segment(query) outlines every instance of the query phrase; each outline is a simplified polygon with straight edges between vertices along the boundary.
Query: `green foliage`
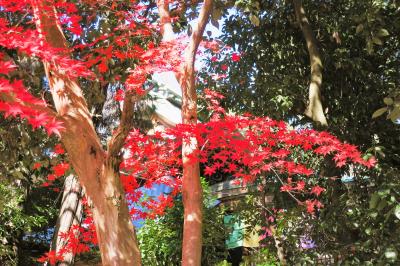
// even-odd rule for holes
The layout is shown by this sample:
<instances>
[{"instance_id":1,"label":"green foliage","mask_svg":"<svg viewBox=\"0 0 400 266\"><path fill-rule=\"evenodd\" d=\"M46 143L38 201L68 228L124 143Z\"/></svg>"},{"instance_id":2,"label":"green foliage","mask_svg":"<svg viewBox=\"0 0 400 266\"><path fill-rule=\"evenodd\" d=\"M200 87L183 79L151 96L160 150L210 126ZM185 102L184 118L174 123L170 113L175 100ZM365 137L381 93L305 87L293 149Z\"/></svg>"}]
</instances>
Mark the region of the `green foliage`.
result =
<instances>
[{"instance_id":1,"label":"green foliage","mask_svg":"<svg viewBox=\"0 0 400 266\"><path fill-rule=\"evenodd\" d=\"M180 265L181 259L181 252L183 228L183 206L181 196L178 196L173 207L167 210L165 215L153 220L149 219L145 221L144 226L139 230L138 235L139 244L142 255L142 260L144 265ZM214 200L209 190L207 183L203 180L202 182L204 194L203 207L203 246L202 265L214 265L219 261L226 257L226 250L225 246L226 230L223 223L223 218L224 210L218 207L213 206Z\"/></svg>"},{"instance_id":2,"label":"green foliage","mask_svg":"<svg viewBox=\"0 0 400 266\"><path fill-rule=\"evenodd\" d=\"M45 227L49 223L49 219L55 216L56 209L50 205L39 205L36 203L43 203L33 199L30 207L26 206L26 195L23 187L19 187L14 184L6 184L6 182L0 182L0 265L15 265L25 259L27 259L22 257L31 256L28 254L32 251L27 249L27 254L24 254L23 241L28 241L24 237L27 233L40 232L39 228Z\"/></svg>"},{"instance_id":3,"label":"green foliage","mask_svg":"<svg viewBox=\"0 0 400 266\"><path fill-rule=\"evenodd\" d=\"M400 89L397 89L392 92L386 97L383 99L383 103L387 106L378 109L372 114L372 118L376 118L382 115L387 112L387 119L389 119L394 123L398 122L400 118Z\"/></svg>"},{"instance_id":4,"label":"green foliage","mask_svg":"<svg viewBox=\"0 0 400 266\"><path fill-rule=\"evenodd\" d=\"M243 266L249 266L253 265L262 266L277 266L281 265L278 261L275 254L272 252L267 248L262 248L260 249L255 250L248 256L244 256L243 261L244 262L240 264Z\"/></svg>"}]
</instances>

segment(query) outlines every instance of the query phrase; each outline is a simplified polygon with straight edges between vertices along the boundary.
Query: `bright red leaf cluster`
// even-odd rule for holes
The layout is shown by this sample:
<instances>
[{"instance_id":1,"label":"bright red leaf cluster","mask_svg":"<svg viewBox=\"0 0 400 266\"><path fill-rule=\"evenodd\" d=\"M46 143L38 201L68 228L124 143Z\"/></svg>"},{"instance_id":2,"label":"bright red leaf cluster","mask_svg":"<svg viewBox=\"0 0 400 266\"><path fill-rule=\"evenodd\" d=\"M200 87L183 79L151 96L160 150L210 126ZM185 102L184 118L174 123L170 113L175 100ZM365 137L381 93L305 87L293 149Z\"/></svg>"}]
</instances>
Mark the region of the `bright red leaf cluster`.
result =
<instances>
[{"instance_id":1,"label":"bright red leaf cluster","mask_svg":"<svg viewBox=\"0 0 400 266\"><path fill-rule=\"evenodd\" d=\"M228 116L218 102L224 97L213 91L207 90L205 98L209 101L209 109L214 112L210 121L194 125L179 125L174 128L167 129L163 132L157 132L153 135L145 135L136 130L132 131L126 141L127 156L121 165L121 169L129 174L122 177L128 200L136 203L142 195L137 189L140 183L145 186L150 186L155 183L165 183L173 188L174 196L180 183L182 162L181 161L181 146L183 141L187 141L188 136L195 135L201 148L198 154L191 154L192 163L199 161L204 167L204 174L209 177L218 172L237 179L246 184L260 177L275 179L282 183L281 191L300 193L309 197L318 196L326 189L307 181L307 177L316 173L308 167L309 163L305 160L299 160L299 150L314 155L310 158L330 156L339 168L350 163L369 167L373 166L375 162L373 158L366 161L362 159L361 154L355 146L341 142L335 137L326 132L320 132L308 129L291 129L286 123L267 118L248 116ZM155 201L147 202L141 205L158 213L163 213L163 206L169 206L163 200L170 201L169 197ZM299 203L304 204L309 212L314 212L314 207L318 208L322 207L322 203L315 199ZM163 178L166 176L174 177L177 182L170 182L171 178ZM132 209L132 214L137 218L137 210ZM154 208L153 203L158 203L160 209ZM143 213L139 214L140 219L146 217Z\"/></svg>"}]
</instances>

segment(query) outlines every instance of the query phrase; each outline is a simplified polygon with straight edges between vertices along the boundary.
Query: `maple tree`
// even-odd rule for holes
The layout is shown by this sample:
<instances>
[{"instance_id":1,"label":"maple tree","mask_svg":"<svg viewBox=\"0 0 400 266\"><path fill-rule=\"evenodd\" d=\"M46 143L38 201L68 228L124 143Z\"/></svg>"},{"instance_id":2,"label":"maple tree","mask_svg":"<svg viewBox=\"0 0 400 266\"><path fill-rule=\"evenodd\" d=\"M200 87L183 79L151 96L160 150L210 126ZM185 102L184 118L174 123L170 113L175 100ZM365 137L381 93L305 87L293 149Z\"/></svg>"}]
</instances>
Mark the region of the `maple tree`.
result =
<instances>
[{"instance_id":1,"label":"maple tree","mask_svg":"<svg viewBox=\"0 0 400 266\"><path fill-rule=\"evenodd\" d=\"M43 63L54 107L31 93L22 80L9 79L9 74L16 69L16 64L5 53L1 52L0 109L6 117L11 116L26 120L34 129L42 127L50 135L54 134L59 137L68 155L68 162L61 162L51 168L52 172L44 186L50 186L52 181L65 174L71 165L85 191L87 197L85 201L86 227L73 226L69 232L61 232L60 237L67 240L64 248L59 251L49 251L41 260L52 264L61 259L66 252L78 253L87 251L90 244L99 244L103 265L141 265L140 253L131 219L162 215L167 207L173 205L173 197L182 190L184 209L184 230L182 250L182 265L200 265L202 240L202 193L200 181L200 163L205 165L204 173L208 176L220 171L233 176L243 183L253 182L256 176L271 172L282 177L282 191L290 193L294 191L307 195L304 201L296 200L311 213L324 205L317 199L324 189L318 186L309 186L301 177L312 175L313 171L300 162L295 162L293 149L297 147L312 152L317 156L332 156L338 167L353 163L370 167L374 165L374 159L365 161L355 146L343 143L328 133L311 130L292 130L284 123L261 117L233 115L228 115L219 103L223 96L210 90L206 91L205 97L213 114L210 121L197 122L197 101L194 62L212 6L212 1L204 1L198 21L189 39L174 37L169 8L171 1L157 1L161 25L152 24L145 15L148 7L140 2L126 3L95 1L88 0L78 4L71 2L45 0L19 1L0 1L0 6L11 15L23 15L24 23L13 23L4 18L0 18L0 46L40 59ZM174 71L182 89L182 124L148 136L133 128L134 103L140 100L151 88L146 88L146 80L152 73ZM95 130L90 112L81 85L82 79L103 79L111 60L117 61L121 64L135 60L127 76L116 75L112 78L123 85L116 98L123 106L119 124L106 144L102 144ZM84 6L93 12L97 7L105 5L114 12L118 22L111 33L103 35L92 43L82 42L69 48L65 34L71 34L78 39L96 18L95 13L84 30L78 8ZM141 192L136 189L142 185L150 187L156 183L161 183L173 187L172 193L168 196L162 195L156 200L141 201ZM71 53L87 50L91 52L77 59L72 59ZM140 45L131 43L137 37L148 40ZM163 41L152 41L152 35L163 35ZM218 50L218 44L208 43L204 47ZM240 61L240 55L235 53L231 57L233 62ZM147 211L142 211L132 205L139 202ZM65 151L61 146L57 146L54 153L61 154Z\"/></svg>"}]
</instances>

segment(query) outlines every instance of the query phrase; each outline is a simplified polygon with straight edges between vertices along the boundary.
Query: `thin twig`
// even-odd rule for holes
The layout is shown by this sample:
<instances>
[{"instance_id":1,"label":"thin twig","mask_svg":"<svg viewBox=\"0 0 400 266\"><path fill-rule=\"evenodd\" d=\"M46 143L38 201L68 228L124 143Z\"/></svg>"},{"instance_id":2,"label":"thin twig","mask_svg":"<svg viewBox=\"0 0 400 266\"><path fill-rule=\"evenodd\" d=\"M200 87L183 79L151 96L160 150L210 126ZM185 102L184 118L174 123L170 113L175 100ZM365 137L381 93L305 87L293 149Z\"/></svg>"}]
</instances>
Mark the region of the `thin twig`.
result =
<instances>
[{"instance_id":1,"label":"thin twig","mask_svg":"<svg viewBox=\"0 0 400 266\"><path fill-rule=\"evenodd\" d=\"M303 205L303 202L298 199L289 191L287 191L290 196L300 205ZM273 168L271 168L272 170L275 174L278 179L281 183L283 186L284 184L284 183L277 173Z\"/></svg>"}]
</instances>

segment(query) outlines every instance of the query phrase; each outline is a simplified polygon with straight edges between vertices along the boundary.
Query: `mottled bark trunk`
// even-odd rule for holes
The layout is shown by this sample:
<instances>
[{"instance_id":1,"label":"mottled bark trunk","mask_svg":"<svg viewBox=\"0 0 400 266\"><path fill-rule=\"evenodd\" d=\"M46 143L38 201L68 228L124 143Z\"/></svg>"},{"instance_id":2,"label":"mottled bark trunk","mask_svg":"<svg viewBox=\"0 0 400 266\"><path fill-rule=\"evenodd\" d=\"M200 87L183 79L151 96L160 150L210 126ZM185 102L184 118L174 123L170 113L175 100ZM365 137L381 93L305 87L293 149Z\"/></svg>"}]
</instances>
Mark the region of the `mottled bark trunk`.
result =
<instances>
[{"instance_id":1,"label":"mottled bark trunk","mask_svg":"<svg viewBox=\"0 0 400 266\"><path fill-rule=\"evenodd\" d=\"M320 54L318 48L316 39L314 35L310 24L306 16L305 11L302 5L301 0L293 0L293 3L297 20L298 23L302 31L304 38L306 42L309 55L311 71L311 78L309 88L309 100L308 105L306 109L305 114L309 117L314 121L319 123L324 126L327 126L327 121L323 109L321 98L322 72L322 62Z\"/></svg>"},{"instance_id":2,"label":"mottled bark trunk","mask_svg":"<svg viewBox=\"0 0 400 266\"><path fill-rule=\"evenodd\" d=\"M51 64L44 62L45 71L49 82L51 92L58 118L64 122L65 129L60 136L68 154L69 160L73 167L86 194L93 204L92 209L103 265L113 265L117 266L132 265L140 265L140 255L133 226L130 220L127 205L119 178L118 164L114 163L114 156L118 146L109 145L112 151L111 157L104 151L96 134L85 99L76 79L65 75L55 62ZM37 26L47 43L56 48L67 48L66 41L59 24L54 7L51 1L32 0Z\"/></svg>"},{"instance_id":3,"label":"mottled bark trunk","mask_svg":"<svg viewBox=\"0 0 400 266\"><path fill-rule=\"evenodd\" d=\"M182 266L192 265L197 266L201 265L202 241L202 203L203 193L200 178L199 163L189 160L190 154L197 154L199 149L196 136L188 136L183 143L182 148L183 172L183 180L182 189L184 209L184 221L182 251ZM197 50L202 38L212 7L212 0L205 0L197 22L193 29L189 44L185 52L185 59L183 69L180 73L176 73L182 92L182 122L185 124L197 125L197 97L195 83L195 71L194 67ZM159 11L162 32L164 41L169 41L175 38L170 21L168 1L160 0L157 3Z\"/></svg>"},{"instance_id":4,"label":"mottled bark trunk","mask_svg":"<svg viewBox=\"0 0 400 266\"><path fill-rule=\"evenodd\" d=\"M77 179L74 175L68 175L65 179L64 184L64 188L62 200L58 217L51 245L51 250L53 250L57 253L66 246L67 242L66 240L59 237L59 234L69 232L72 227L81 223L82 215L82 189ZM74 261L74 254L71 252L67 252L69 253L64 254L62 262L57 263L58 266L68 266L73 265Z\"/></svg>"},{"instance_id":5,"label":"mottled bark trunk","mask_svg":"<svg viewBox=\"0 0 400 266\"><path fill-rule=\"evenodd\" d=\"M199 162L190 162L189 155L198 153L199 149L196 136L191 136L187 142L183 142L182 149L183 171L183 183L182 187L184 210L184 220L182 252L182 266L190 265L197 266L201 265L202 241L202 204L203 194L200 177L199 166ZM196 54L204 32L212 7L212 0L205 0L196 25L194 26L189 45L186 50L185 55L185 64L179 81L182 89L182 120L184 124L188 124L197 125L197 98L195 82L195 69L194 69Z\"/></svg>"},{"instance_id":6,"label":"mottled bark trunk","mask_svg":"<svg viewBox=\"0 0 400 266\"><path fill-rule=\"evenodd\" d=\"M93 216L96 228L103 265L126 266L137 265L141 265L140 252L137 244L136 235L131 219L125 197L124 190L120 181L118 167L119 163L111 159L106 161L102 169L100 178L102 181L101 189L97 192L103 196L93 201L94 206L93 210Z\"/></svg>"},{"instance_id":7,"label":"mottled bark trunk","mask_svg":"<svg viewBox=\"0 0 400 266\"><path fill-rule=\"evenodd\" d=\"M189 160L191 154L196 154L199 149L196 136L191 136L184 140L182 147L183 173L183 181L182 188L184 211L183 244L182 245L182 265L201 265L202 238L202 200L203 196L200 178L199 163ZM180 83L182 90L182 123L196 125L197 121L197 97L195 89L194 65L190 64L186 65Z\"/></svg>"}]
</instances>

